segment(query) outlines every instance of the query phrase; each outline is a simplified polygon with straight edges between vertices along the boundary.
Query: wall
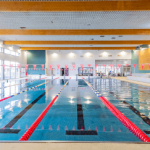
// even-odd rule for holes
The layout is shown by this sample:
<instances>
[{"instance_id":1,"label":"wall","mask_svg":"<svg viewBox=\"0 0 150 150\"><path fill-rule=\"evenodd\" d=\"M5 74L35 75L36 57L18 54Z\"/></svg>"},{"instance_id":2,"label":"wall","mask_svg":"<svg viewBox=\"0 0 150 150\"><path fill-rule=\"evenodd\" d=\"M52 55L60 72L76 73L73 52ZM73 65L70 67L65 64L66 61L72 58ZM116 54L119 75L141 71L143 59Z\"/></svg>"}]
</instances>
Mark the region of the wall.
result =
<instances>
[{"instance_id":1,"label":"wall","mask_svg":"<svg viewBox=\"0 0 150 150\"><path fill-rule=\"evenodd\" d=\"M27 52L27 64L29 65L28 68L29 68L28 70L28 74L45 74L45 70L43 69L42 71L42 66L40 65L44 64L44 66L46 62L45 55L45 50L30 50L28 51ZM37 65L35 71L33 65L35 64Z\"/></svg>"},{"instance_id":2,"label":"wall","mask_svg":"<svg viewBox=\"0 0 150 150\"><path fill-rule=\"evenodd\" d=\"M55 51L57 50L53 51L52 50L50 51L46 51L46 67L49 68L49 64L52 64L54 69L55 69L53 74L56 76L60 76L60 70L57 69L57 64L61 65L60 66L60 68L64 68L67 64L69 69L73 69L72 64L73 63L75 63L76 67L76 70L69 70L69 76L76 76L74 75L78 74L78 67L80 67L80 64L84 64L84 67L88 67L88 64L91 64L91 67L93 67L95 71L95 61L98 60L105 60L124 59L131 59L131 50L125 51L125 55L121 57L118 56L122 51L117 50L109 51L105 51L106 52L109 54L107 55L112 55L112 57L99 57L104 51L93 50L87 50L89 51L83 50L71 50ZM71 52L75 54L75 56L74 57L70 57L70 54ZM89 57L87 56L87 52L91 53L91 56ZM47 74L50 75L52 74L51 71L47 71ZM55 53L58 55L54 56L54 54Z\"/></svg>"},{"instance_id":3,"label":"wall","mask_svg":"<svg viewBox=\"0 0 150 150\"><path fill-rule=\"evenodd\" d=\"M139 51L139 70L150 70L149 66L150 62L150 49L147 49ZM144 68L142 68L142 64L144 64Z\"/></svg>"},{"instance_id":4,"label":"wall","mask_svg":"<svg viewBox=\"0 0 150 150\"><path fill-rule=\"evenodd\" d=\"M139 51L137 50L135 50L131 52L132 54L131 65L132 63L132 73L150 73L150 70L139 70ZM134 70L133 64L136 64L136 66Z\"/></svg>"}]
</instances>

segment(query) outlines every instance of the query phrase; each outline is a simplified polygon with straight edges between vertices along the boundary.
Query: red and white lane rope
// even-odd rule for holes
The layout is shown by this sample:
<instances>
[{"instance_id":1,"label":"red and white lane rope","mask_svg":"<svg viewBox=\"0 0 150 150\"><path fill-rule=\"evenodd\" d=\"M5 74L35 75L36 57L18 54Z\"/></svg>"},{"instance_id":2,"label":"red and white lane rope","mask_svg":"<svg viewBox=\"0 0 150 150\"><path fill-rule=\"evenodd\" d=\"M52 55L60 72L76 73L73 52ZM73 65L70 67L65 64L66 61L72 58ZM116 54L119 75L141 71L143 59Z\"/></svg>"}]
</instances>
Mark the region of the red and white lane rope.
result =
<instances>
[{"instance_id":1,"label":"red and white lane rope","mask_svg":"<svg viewBox=\"0 0 150 150\"><path fill-rule=\"evenodd\" d=\"M24 134L19 140L20 141L27 141L35 130L39 124L45 116L48 111L56 100L62 91L65 87L69 81L70 79L65 83L65 84L58 94L57 94L49 104L40 115L31 126Z\"/></svg>"},{"instance_id":2,"label":"red and white lane rope","mask_svg":"<svg viewBox=\"0 0 150 150\"><path fill-rule=\"evenodd\" d=\"M30 81L22 83L11 85L5 86L0 88L1 89L2 89L13 86L24 84L35 81L36 81L38 80L33 80L31 81ZM47 77L43 78L39 79L41 80L42 79L46 79Z\"/></svg>"},{"instance_id":3,"label":"red and white lane rope","mask_svg":"<svg viewBox=\"0 0 150 150\"><path fill-rule=\"evenodd\" d=\"M47 83L43 83L33 87L29 88L28 89L15 94L4 98L0 99L0 103L1 102L15 96L18 95L23 94L21 93L26 92L36 88L45 84L49 83L50 81L45 82ZM52 80L58 79L59 78L56 78Z\"/></svg>"},{"instance_id":4,"label":"red and white lane rope","mask_svg":"<svg viewBox=\"0 0 150 150\"><path fill-rule=\"evenodd\" d=\"M150 138L140 129L131 121L124 115L113 105L104 97L96 90L95 90L93 86L83 78L83 79L87 84L99 98L105 105L114 115L123 125L127 128L136 136L142 141L145 142L150 142Z\"/></svg>"}]
</instances>

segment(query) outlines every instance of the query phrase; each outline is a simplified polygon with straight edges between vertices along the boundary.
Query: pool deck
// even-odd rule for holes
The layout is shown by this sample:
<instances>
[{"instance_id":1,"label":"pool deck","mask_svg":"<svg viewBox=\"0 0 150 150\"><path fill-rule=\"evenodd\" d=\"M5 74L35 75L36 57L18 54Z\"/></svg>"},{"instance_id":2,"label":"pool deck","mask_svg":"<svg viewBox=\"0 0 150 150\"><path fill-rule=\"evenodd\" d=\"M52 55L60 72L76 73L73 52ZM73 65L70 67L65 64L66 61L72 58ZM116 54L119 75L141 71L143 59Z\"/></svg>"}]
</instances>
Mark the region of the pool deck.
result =
<instances>
[{"instance_id":1,"label":"pool deck","mask_svg":"<svg viewBox=\"0 0 150 150\"><path fill-rule=\"evenodd\" d=\"M132 83L141 85L145 86L149 86L150 88L150 83L138 82L139 81L128 80L127 77L111 77L111 78L123 81Z\"/></svg>"},{"instance_id":2,"label":"pool deck","mask_svg":"<svg viewBox=\"0 0 150 150\"><path fill-rule=\"evenodd\" d=\"M49 150L47 149L56 150L80 150L78 149L87 150L118 150L122 149L120 150L141 150L145 149L145 150L149 149L150 144L146 144L128 143L50 143L46 142L44 143L0 143L1 150L34 150Z\"/></svg>"}]
</instances>

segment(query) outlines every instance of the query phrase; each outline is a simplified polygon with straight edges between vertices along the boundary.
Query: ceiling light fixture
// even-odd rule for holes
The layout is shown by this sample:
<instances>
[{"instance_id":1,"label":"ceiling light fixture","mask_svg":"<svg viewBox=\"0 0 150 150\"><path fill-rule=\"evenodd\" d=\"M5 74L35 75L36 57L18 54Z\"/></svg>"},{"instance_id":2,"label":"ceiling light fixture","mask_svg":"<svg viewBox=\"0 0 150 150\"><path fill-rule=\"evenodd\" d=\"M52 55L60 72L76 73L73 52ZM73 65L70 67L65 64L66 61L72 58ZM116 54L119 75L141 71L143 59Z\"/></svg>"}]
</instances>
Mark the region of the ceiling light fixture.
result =
<instances>
[{"instance_id":1,"label":"ceiling light fixture","mask_svg":"<svg viewBox=\"0 0 150 150\"><path fill-rule=\"evenodd\" d=\"M101 54L105 57L109 55L108 54L107 52L103 52L103 54Z\"/></svg>"},{"instance_id":2,"label":"ceiling light fixture","mask_svg":"<svg viewBox=\"0 0 150 150\"><path fill-rule=\"evenodd\" d=\"M91 55L88 51L86 54L87 58L88 57Z\"/></svg>"},{"instance_id":3,"label":"ceiling light fixture","mask_svg":"<svg viewBox=\"0 0 150 150\"><path fill-rule=\"evenodd\" d=\"M74 55L75 54L71 52L69 55L71 56L69 57L73 57Z\"/></svg>"},{"instance_id":4,"label":"ceiling light fixture","mask_svg":"<svg viewBox=\"0 0 150 150\"><path fill-rule=\"evenodd\" d=\"M126 54L123 50L121 53L121 55L125 55Z\"/></svg>"},{"instance_id":5,"label":"ceiling light fixture","mask_svg":"<svg viewBox=\"0 0 150 150\"><path fill-rule=\"evenodd\" d=\"M57 54L55 53L53 53L53 57L57 57Z\"/></svg>"}]
</instances>

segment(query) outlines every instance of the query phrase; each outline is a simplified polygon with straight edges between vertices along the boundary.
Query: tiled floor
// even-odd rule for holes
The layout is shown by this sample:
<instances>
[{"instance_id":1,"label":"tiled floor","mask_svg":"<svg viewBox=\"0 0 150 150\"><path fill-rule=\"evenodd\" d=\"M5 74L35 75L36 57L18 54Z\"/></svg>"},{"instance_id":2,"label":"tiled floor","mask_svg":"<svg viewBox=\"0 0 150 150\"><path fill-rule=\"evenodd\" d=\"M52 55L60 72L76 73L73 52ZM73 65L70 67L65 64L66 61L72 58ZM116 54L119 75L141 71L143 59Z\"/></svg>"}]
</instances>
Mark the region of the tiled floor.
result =
<instances>
[{"instance_id":1,"label":"tiled floor","mask_svg":"<svg viewBox=\"0 0 150 150\"><path fill-rule=\"evenodd\" d=\"M129 80L125 77L111 77L118 80L119 80L128 82L141 85L148 86L150 87L150 83L147 83L135 81Z\"/></svg>"},{"instance_id":2,"label":"tiled floor","mask_svg":"<svg viewBox=\"0 0 150 150\"><path fill-rule=\"evenodd\" d=\"M86 150L121 150L140 150L148 150L150 147L150 145L148 144L141 144L131 143L133 144L127 143L50 143L46 142L48 143L0 143L0 149L3 150L50 150L48 149L53 150L81 150L79 149Z\"/></svg>"}]
</instances>

